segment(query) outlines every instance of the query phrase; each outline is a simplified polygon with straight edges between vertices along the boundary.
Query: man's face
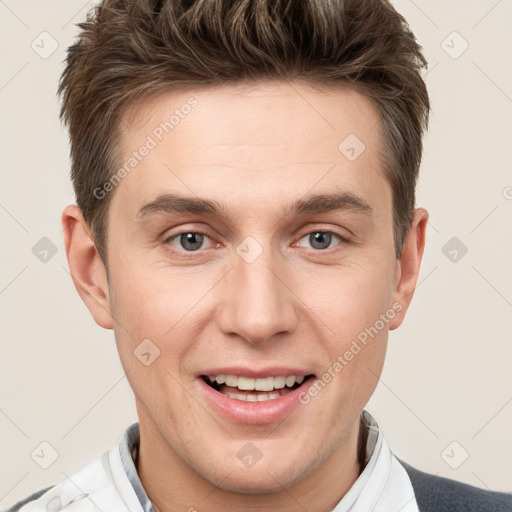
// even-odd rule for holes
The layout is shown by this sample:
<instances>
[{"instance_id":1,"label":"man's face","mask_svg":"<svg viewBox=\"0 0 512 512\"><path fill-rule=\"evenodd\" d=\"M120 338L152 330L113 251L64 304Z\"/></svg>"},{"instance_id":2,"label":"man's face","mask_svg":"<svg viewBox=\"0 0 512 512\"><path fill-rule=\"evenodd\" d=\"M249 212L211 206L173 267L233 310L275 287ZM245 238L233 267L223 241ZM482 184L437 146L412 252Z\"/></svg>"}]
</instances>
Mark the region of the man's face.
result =
<instances>
[{"instance_id":1,"label":"man's face","mask_svg":"<svg viewBox=\"0 0 512 512\"><path fill-rule=\"evenodd\" d=\"M400 272L394 250L391 188L384 178L380 155L382 134L377 111L366 97L343 87L319 92L298 84L262 83L244 87L227 86L167 94L139 106L135 116L127 116L119 157L122 164L144 145L151 148L115 188L109 209L108 246L109 285L108 296L120 356L137 401L142 441L219 487L239 492L271 492L309 477L324 464L334 464L350 453L354 462L360 413L374 390L383 366L388 330L401 322L395 294ZM221 211L221 217L211 211L174 211L169 195L213 202ZM318 195L343 196L336 209L316 208L290 209ZM305 378L297 390L273 378L294 376ZM160 126L171 118L177 108L181 115L167 134ZM210 386L208 376L230 375L228 383ZM238 390L256 385L256 377L265 391ZM317 379L326 384L311 390Z\"/></svg>"}]
</instances>

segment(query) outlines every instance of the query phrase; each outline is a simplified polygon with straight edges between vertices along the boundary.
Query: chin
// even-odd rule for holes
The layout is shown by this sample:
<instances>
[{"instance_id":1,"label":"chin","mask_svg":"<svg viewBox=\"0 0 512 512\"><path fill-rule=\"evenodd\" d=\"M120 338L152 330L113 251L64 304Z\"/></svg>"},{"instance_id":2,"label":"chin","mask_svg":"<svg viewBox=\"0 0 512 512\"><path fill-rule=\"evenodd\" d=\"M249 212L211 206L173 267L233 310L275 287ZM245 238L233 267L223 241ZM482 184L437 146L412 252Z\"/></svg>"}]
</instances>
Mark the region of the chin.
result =
<instances>
[{"instance_id":1,"label":"chin","mask_svg":"<svg viewBox=\"0 0 512 512\"><path fill-rule=\"evenodd\" d=\"M214 485L219 488L232 493L260 495L281 492L299 482L304 476L304 468L294 467L279 467L274 461L270 461L264 464L260 460L254 467L250 468L241 467L237 465L234 467L226 467L219 473L217 470L214 475L210 474L207 478ZM283 455L280 460L287 459Z\"/></svg>"},{"instance_id":2,"label":"chin","mask_svg":"<svg viewBox=\"0 0 512 512\"><path fill-rule=\"evenodd\" d=\"M294 483L289 481L285 478L281 477L279 473L275 474L270 474L264 470L256 473L252 470L245 470L236 475L232 473L228 477L218 484L218 487L233 493L260 495L280 492L289 487Z\"/></svg>"}]
</instances>

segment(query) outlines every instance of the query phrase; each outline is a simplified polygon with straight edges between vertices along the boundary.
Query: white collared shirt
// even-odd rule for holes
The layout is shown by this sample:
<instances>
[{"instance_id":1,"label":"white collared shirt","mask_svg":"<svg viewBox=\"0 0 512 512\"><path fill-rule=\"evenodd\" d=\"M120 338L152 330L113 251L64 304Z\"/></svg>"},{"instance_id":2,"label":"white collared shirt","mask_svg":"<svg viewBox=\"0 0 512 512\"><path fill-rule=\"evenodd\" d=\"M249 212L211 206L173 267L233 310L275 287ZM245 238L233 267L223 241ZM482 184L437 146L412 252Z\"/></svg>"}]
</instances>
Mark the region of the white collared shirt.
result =
<instances>
[{"instance_id":1,"label":"white collared shirt","mask_svg":"<svg viewBox=\"0 0 512 512\"><path fill-rule=\"evenodd\" d=\"M412 485L407 472L391 451L387 442L374 419L367 411L362 411L368 427L368 437L366 447L366 464L361 474L349 490L332 511L333 512L419 512Z\"/></svg>"},{"instance_id":2,"label":"white collared shirt","mask_svg":"<svg viewBox=\"0 0 512 512\"><path fill-rule=\"evenodd\" d=\"M37 499L29 502L21 508L19 512L90 512L92 503L95 509L111 512L155 512L138 477L134 462L139 446L139 423L134 423L126 431L120 443L73 475L59 483L44 493ZM366 450L366 463L364 469L351 488L331 512L419 512L411 482L405 470L393 454L373 418L367 411L363 411L365 422L368 427Z\"/></svg>"}]
</instances>

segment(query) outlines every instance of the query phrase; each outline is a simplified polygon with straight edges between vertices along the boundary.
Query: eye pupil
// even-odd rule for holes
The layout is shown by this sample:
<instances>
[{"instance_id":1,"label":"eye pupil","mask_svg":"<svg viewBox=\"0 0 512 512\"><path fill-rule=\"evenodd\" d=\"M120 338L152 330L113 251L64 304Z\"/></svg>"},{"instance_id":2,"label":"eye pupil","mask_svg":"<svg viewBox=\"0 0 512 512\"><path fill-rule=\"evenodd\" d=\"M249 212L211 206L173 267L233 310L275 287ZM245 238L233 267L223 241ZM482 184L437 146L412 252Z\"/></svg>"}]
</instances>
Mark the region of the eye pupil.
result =
<instances>
[{"instance_id":1,"label":"eye pupil","mask_svg":"<svg viewBox=\"0 0 512 512\"><path fill-rule=\"evenodd\" d=\"M312 246L316 249L323 249L327 248L330 244L332 236L330 233L322 232L316 232L310 234L310 241ZM321 245L321 247L316 246L317 243ZM325 247L323 246L322 245L325 245Z\"/></svg>"},{"instance_id":2,"label":"eye pupil","mask_svg":"<svg viewBox=\"0 0 512 512\"><path fill-rule=\"evenodd\" d=\"M203 240L203 235L199 233L184 233L180 235L180 242L184 249L193 251L198 249L201 247Z\"/></svg>"}]
</instances>

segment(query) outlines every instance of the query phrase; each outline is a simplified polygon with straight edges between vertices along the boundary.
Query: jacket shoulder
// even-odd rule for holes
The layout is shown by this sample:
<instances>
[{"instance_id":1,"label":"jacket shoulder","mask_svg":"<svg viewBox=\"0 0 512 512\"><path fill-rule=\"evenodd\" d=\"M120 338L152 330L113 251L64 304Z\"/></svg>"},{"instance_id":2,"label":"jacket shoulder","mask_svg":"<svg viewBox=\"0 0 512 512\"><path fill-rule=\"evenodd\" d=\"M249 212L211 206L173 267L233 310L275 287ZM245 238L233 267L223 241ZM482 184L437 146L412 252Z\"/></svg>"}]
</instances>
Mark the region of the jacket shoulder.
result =
<instances>
[{"instance_id":1,"label":"jacket shoulder","mask_svg":"<svg viewBox=\"0 0 512 512\"><path fill-rule=\"evenodd\" d=\"M512 512L512 494L485 490L471 485L420 471L399 459L399 461L407 472L413 487L420 512Z\"/></svg>"}]
</instances>

